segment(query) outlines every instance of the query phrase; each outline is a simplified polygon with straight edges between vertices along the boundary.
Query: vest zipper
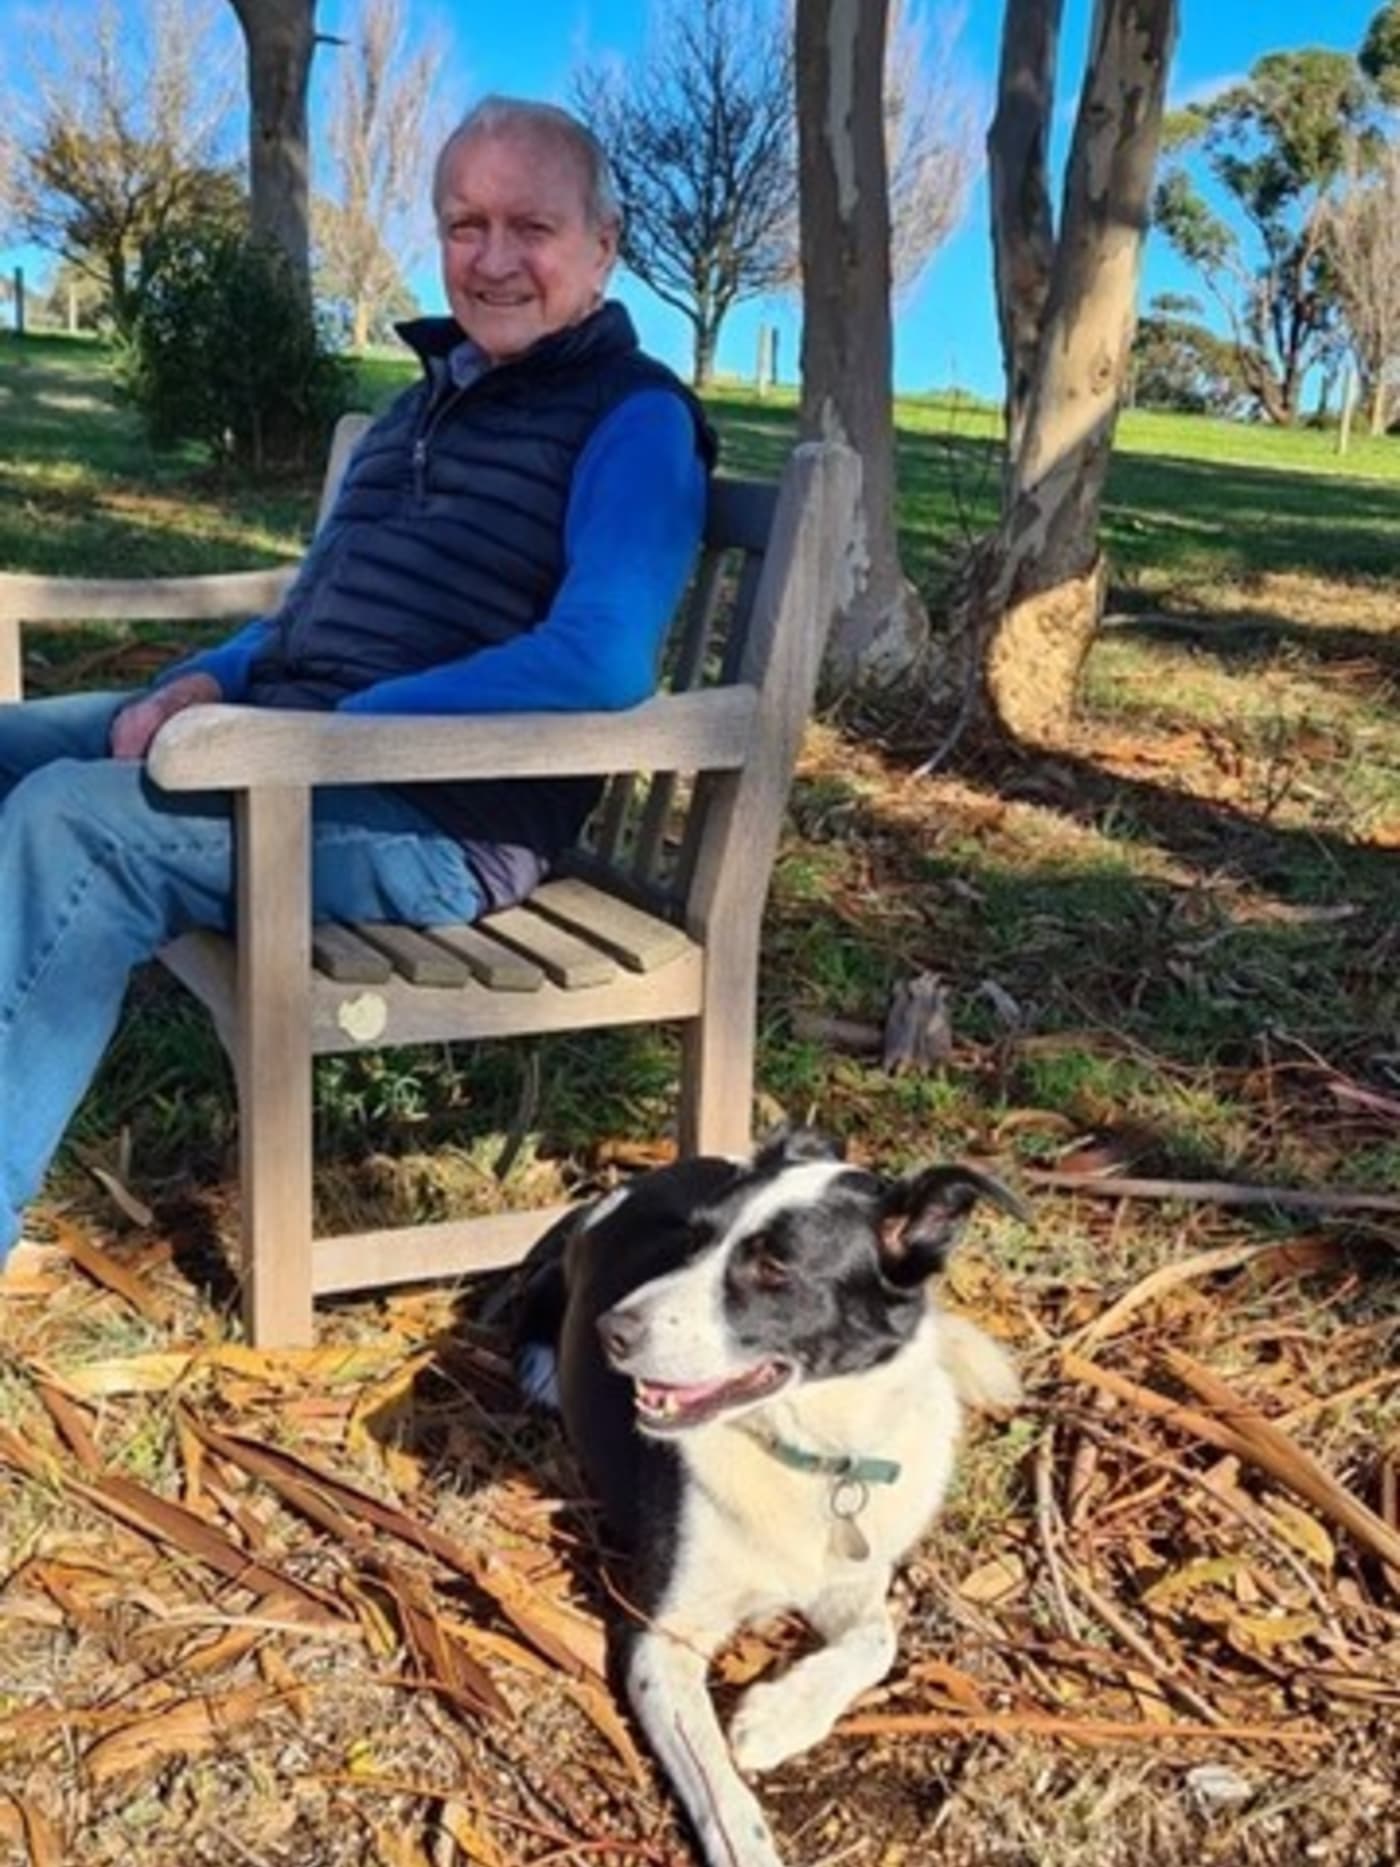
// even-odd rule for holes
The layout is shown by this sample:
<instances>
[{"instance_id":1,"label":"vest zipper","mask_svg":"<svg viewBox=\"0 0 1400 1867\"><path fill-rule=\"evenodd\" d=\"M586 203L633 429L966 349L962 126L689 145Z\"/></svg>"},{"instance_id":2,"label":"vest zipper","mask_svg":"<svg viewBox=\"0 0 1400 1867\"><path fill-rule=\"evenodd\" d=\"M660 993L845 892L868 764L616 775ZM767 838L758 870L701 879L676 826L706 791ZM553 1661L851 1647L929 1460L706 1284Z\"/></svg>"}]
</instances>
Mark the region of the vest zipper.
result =
<instances>
[{"instance_id":1,"label":"vest zipper","mask_svg":"<svg viewBox=\"0 0 1400 1867\"><path fill-rule=\"evenodd\" d=\"M413 444L411 456L415 497L420 501L426 497L426 469L431 439L450 409L469 393L474 384L464 387L456 387L427 409L421 429Z\"/></svg>"}]
</instances>

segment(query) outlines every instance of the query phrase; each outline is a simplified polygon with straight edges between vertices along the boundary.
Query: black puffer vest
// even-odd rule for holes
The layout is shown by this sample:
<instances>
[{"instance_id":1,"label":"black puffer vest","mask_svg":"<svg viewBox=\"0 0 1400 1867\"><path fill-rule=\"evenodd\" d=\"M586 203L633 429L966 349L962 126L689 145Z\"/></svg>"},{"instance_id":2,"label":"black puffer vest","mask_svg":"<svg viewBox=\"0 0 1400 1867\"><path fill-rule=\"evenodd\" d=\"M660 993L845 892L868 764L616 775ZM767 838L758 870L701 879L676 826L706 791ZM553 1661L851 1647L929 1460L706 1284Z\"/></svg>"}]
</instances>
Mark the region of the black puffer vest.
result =
<instances>
[{"instance_id":1,"label":"black puffer vest","mask_svg":"<svg viewBox=\"0 0 1400 1867\"><path fill-rule=\"evenodd\" d=\"M684 397L695 422L698 452L712 465L715 443L697 402L670 371L641 353L626 309L612 302L461 389L434 359L445 357L463 338L453 319L421 319L399 329L425 365L424 380L398 397L360 441L334 506L275 622L275 637L253 664L248 699L259 706L329 708L368 685L456 659L529 630L546 615L562 578L564 521L576 459L601 418L642 387L665 387ZM529 891L551 858L575 839L601 788L597 780L561 779L405 787L419 804L466 844L494 907Z\"/></svg>"}]
</instances>

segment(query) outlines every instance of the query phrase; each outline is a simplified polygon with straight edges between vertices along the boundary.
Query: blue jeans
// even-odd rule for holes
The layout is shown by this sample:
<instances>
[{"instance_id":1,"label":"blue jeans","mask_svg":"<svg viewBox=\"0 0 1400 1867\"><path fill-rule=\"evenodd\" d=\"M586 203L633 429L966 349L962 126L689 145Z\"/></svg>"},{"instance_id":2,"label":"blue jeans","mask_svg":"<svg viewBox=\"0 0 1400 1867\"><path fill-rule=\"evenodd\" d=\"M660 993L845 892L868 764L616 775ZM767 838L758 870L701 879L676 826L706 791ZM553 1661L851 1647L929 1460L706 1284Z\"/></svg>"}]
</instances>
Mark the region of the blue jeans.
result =
<instances>
[{"instance_id":1,"label":"blue jeans","mask_svg":"<svg viewBox=\"0 0 1400 1867\"><path fill-rule=\"evenodd\" d=\"M34 1194L115 1028L129 972L177 935L196 928L231 929L234 909L232 810L227 793L164 793L148 781L141 762L112 760L107 741L112 718L131 695L100 694L0 705L0 1263L19 1235L23 1206ZM439 924L472 920L481 910L480 891L459 844L398 792L372 787L337 787L314 795L312 897L316 918Z\"/></svg>"}]
</instances>

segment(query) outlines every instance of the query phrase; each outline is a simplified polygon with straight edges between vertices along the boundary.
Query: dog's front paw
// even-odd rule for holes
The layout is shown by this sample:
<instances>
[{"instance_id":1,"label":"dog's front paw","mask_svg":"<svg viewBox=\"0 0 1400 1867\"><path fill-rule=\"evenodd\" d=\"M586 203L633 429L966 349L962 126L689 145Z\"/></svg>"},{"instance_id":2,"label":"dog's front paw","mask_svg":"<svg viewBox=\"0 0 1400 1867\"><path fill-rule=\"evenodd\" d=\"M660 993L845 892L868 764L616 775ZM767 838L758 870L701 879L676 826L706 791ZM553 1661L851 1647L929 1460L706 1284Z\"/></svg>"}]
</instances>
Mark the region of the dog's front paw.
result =
<instances>
[{"instance_id":1,"label":"dog's front paw","mask_svg":"<svg viewBox=\"0 0 1400 1867\"><path fill-rule=\"evenodd\" d=\"M729 1741L734 1758L742 1771L759 1773L770 1770L819 1741L831 1728L828 1718L814 1723L809 1706L804 1708L790 1688L787 1678L771 1683L761 1682L748 1688L729 1726Z\"/></svg>"}]
</instances>

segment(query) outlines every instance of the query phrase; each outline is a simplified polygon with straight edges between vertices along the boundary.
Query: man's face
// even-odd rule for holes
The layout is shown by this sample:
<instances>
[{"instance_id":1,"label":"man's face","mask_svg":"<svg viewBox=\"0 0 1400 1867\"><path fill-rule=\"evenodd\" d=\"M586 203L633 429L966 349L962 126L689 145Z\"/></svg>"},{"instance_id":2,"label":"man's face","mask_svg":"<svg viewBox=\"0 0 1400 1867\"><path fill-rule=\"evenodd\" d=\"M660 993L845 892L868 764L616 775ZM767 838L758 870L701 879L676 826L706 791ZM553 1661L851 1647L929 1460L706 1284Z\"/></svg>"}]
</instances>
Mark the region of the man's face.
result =
<instances>
[{"instance_id":1,"label":"man's face","mask_svg":"<svg viewBox=\"0 0 1400 1867\"><path fill-rule=\"evenodd\" d=\"M469 136L450 150L442 176L438 212L444 282L449 305L458 324L494 364L518 357L542 337L578 322L599 303L617 251L616 229L592 225L586 215L584 175L564 145L527 130Z\"/></svg>"}]
</instances>

